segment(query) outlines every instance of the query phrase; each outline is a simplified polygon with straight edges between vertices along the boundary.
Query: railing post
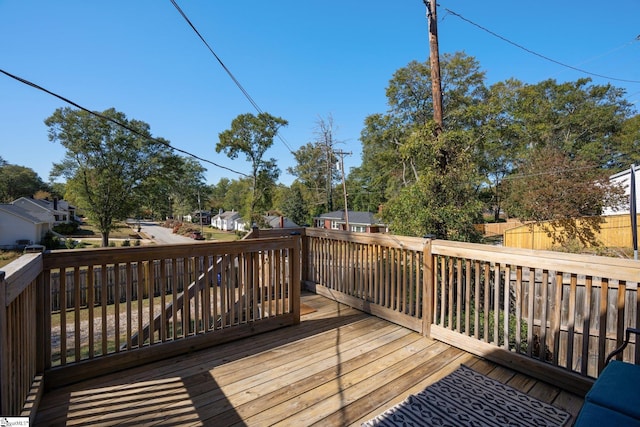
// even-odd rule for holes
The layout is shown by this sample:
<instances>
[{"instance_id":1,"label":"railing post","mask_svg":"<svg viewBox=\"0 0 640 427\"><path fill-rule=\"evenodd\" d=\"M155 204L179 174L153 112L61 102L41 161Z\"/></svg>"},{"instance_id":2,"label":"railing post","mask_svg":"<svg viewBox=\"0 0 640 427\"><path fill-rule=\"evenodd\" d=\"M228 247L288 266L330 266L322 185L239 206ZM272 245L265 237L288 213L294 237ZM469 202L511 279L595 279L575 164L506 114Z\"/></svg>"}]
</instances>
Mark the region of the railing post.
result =
<instances>
[{"instance_id":1,"label":"railing post","mask_svg":"<svg viewBox=\"0 0 640 427\"><path fill-rule=\"evenodd\" d=\"M294 324L300 324L301 294L301 282L300 278L301 272L301 245L302 239L300 235L295 235L293 237L294 241L293 250L290 252L292 256L290 260L290 270L291 284L290 293L291 291L290 301L292 304L292 310L294 317Z\"/></svg>"},{"instance_id":2,"label":"railing post","mask_svg":"<svg viewBox=\"0 0 640 427\"><path fill-rule=\"evenodd\" d=\"M11 415L9 409L9 389L11 381L9 379L9 355L8 340L6 300L6 289L5 272L0 270L0 415Z\"/></svg>"},{"instance_id":3,"label":"railing post","mask_svg":"<svg viewBox=\"0 0 640 427\"><path fill-rule=\"evenodd\" d=\"M300 259L301 265L300 264L301 272L301 276L302 284L309 280L309 266L310 262L309 257L310 248L309 239L306 235L306 228L303 228L301 235L301 246L302 244L301 253L301 261Z\"/></svg>"},{"instance_id":4,"label":"railing post","mask_svg":"<svg viewBox=\"0 0 640 427\"><path fill-rule=\"evenodd\" d=\"M423 335L429 338L431 337L431 326L433 317L434 297L434 283L433 264L432 243L432 239L428 239L424 246L423 253L423 287L422 310L422 330Z\"/></svg>"},{"instance_id":5,"label":"railing post","mask_svg":"<svg viewBox=\"0 0 640 427\"><path fill-rule=\"evenodd\" d=\"M45 371L46 363L46 359L48 352L45 350L49 344L47 338L48 336L50 341L50 320L51 316L50 309L50 305L47 304L49 300L45 298L49 291L45 286L44 274L42 271L36 280L36 372L40 373Z\"/></svg>"}]
</instances>

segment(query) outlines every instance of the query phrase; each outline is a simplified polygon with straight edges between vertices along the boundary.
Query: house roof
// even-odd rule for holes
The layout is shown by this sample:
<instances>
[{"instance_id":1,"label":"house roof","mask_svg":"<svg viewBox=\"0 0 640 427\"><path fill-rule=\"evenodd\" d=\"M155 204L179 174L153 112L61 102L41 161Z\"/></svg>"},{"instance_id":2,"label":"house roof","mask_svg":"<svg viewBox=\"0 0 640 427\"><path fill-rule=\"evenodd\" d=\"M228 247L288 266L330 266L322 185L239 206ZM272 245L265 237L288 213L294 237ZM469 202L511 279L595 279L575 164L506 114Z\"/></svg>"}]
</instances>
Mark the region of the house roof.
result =
<instances>
[{"instance_id":1,"label":"house roof","mask_svg":"<svg viewBox=\"0 0 640 427\"><path fill-rule=\"evenodd\" d=\"M225 220L233 219L237 217L239 217L239 213L236 211L227 211L218 214L213 217L213 220L217 219L221 219Z\"/></svg>"},{"instance_id":2,"label":"house roof","mask_svg":"<svg viewBox=\"0 0 640 427\"><path fill-rule=\"evenodd\" d=\"M33 215L32 215L30 211L20 206L11 204L0 204L0 211L16 216L26 221L36 224L47 223L47 222Z\"/></svg>"},{"instance_id":3,"label":"house roof","mask_svg":"<svg viewBox=\"0 0 640 427\"><path fill-rule=\"evenodd\" d=\"M373 213L369 212L357 211L353 211L349 210L348 212L350 224L361 224L365 225L378 224L383 224ZM340 222L346 222L345 213L344 209L332 212L323 214L316 218L324 219L328 219Z\"/></svg>"},{"instance_id":4,"label":"house roof","mask_svg":"<svg viewBox=\"0 0 640 427\"><path fill-rule=\"evenodd\" d=\"M46 199L37 199L29 197L21 197L11 202L14 204L20 201L26 201L34 206L50 212L54 211L54 207L57 203L58 206L55 210L59 211L63 211L71 209L75 209L76 208L64 200L59 200L56 202ZM25 206L31 206L26 204Z\"/></svg>"},{"instance_id":5,"label":"house roof","mask_svg":"<svg viewBox=\"0 0 640 427\"><path fill-rule=\"evenodd\" d=\"M268 215L267 214L264 218L268 225L272 228L280 228L280 216ZM284 218L284 228L296 228L300 226L298 225L289 219L285 217Z\"/></svg>"}]
</instances>

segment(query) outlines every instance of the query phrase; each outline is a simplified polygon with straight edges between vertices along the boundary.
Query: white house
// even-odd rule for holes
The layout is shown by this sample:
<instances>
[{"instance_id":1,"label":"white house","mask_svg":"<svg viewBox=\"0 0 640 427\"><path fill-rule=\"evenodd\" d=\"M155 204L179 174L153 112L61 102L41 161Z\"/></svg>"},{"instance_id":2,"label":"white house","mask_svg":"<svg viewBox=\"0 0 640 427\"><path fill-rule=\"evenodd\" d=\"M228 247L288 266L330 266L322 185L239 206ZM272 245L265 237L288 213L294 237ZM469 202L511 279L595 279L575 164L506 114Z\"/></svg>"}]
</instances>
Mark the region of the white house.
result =
<instances>
[{"instance_id":1,"label":"white house","mask_svg":"<svg viewBox=\"0 0 640 427\"><path fill-rule=\"evenodd\" d=\"M247 232L250 228L245 220L239 217L234 222L234 230L240 232Z\"/></svg>"},{"instance_id":2,"label":"white house","mask_svg":"<svg viewBox=\"0 0 640 427\"><path fill-rule=\"evenodd\" d=\"M12 204L20 207L28 211L33 215L49 223L51 227L58 224L70 222L71 220L75 219L75 208L67 203L66 201L59 201L57 198L52 201L45 199L35 199L26 197L22 197L12 202Z\"/></svg>"},{"instance_id":3,"label":"white house","mask_svg":"<svg viewBox=\"0 0 640 427\"><path fill-rule=\"evenodd\" d=\"M236 228L235 221L241 218L240 217L239 213L232 210L232 211L223 212L221 211L211 219L211 226L218 229L228 231L232 231Z\"/></svg>"},{"instance_id":4,"label":"white house","mask_svg":"<svg viewBox=\"0 0 640 427\"><path fill-rule=\"evenodd\" d=\"M603 211L603 215L611 215L630 214L630 207L629 202L630 196L631 168L611 176L609 181L622 185L625 192L627 202L616 210L612 207L605 207ZM635 190L636 210L640 214L640 166L634 166L635 176L635 182L636 186Z\"/></svg>"},{"instance_id":5,"label":"white house","mask_svg":"<svg viewBox=\"0 0 640 427\"><path fill-rule=\"evenodd\" d=\"M44 220L18 205L12 204L0 204L0 247L4 249L12 249L30 244L39 243L50 228L49 222Z\"/></svg>"}]
</instances>

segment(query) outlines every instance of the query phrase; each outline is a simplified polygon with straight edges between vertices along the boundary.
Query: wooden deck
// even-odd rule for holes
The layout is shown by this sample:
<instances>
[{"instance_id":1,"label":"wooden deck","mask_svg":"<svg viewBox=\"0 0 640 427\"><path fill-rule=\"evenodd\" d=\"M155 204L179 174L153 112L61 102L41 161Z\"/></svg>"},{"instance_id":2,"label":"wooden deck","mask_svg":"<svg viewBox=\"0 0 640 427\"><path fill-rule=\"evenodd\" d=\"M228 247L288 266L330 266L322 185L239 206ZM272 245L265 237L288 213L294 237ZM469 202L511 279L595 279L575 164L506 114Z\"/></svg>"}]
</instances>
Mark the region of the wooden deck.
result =
<instances>
[{"instance_id":1,"label":"wooden deck","mask_svg":"<svg viewBox=\"0 0 640 427\"><path fill-rule=\"evenodd\" d=\"M302 294L303 303L318 311L303 315L301 324L228 344L86 381L45 394L41 403L36 422L36 426L79 425L140 426L145 425L204 426L304 426L308 425L339 426L358 425L465 364L480 372L576 415L582 404L582 398L476 357L443 343L427 339L409 330L313 294Z\"/></svg>"}]
</instances>

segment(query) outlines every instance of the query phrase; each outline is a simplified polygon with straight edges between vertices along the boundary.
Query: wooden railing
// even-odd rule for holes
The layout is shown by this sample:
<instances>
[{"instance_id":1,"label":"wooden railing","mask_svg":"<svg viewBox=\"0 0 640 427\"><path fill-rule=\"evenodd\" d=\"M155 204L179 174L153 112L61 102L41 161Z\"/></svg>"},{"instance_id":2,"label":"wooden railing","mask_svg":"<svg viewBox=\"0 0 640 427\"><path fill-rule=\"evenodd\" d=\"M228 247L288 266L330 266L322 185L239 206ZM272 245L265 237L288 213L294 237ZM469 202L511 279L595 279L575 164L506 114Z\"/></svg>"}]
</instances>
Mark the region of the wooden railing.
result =
<instances>
[{"instance_id":1,"label":"wooden railing","mask_svg":"<svg viewBox=\"0 0 640 427\"><path fill-rule=\"evenodd\" d=\"M527 250L441 241L433 241L430 246L430 279L426 287L433 296L428 335L518 369L577 393L584 393L592 383L587 378L596 378L603 368L606 355L623 342L625 327L638 327L638 282L640 278L640 265L637 261L602 257ZM640 349L634 342L625 352L623 359L633 361Z\"/></svg>"},{"instance_id":2,"label":"wooden railing","mask_svg":"<svg viewBox=\"0 0 640 427\"><path fill-rule=\"evenodd\" d=\"M43 254L28 254L9 264L0 275L0 415L7 416L15 415L30 416L31 410L36 408L42 393L43 354L44 353L42 324L44 310L41 280Z\"/></svg>"},{"instance_id":3,"label":"wooden railing","mask_svg":"<svg viewBox=\"0 0 640 427\"><path fill-rule=\"evenodd\" d=\"M638 291L640 263L631 260L527 250L379 234L350 233L313 228L252 233L252 239L229 243L62 251L26 256L7 267L0 294L1 414L17 414L36 401L43 374L46 386L54 386L246 336L299 322L299 281L314 291L569 390L583 394L603 368L605 355L623 341L625 327L640 327ZM625 361L640 356L640 347L632 343L621 356Z\"/></svg>"},{"instance_id":4,"label":"wooden railing","mask_svg":"<svg viewBox=\"0 0 640 427\"><path fill-rule=\"evenodd\" d=\"M57 251L20 258L2 281L0 323L2 387L0 391L1 415L14 415L25 411L25 400L37 379L45 378L44 387L51 388L106 373L253 335L300 322L300 236L286 238L257 239L251 241L144 247ZM59 295L59 300L53 304L51 295Z\"/></svg>"},{"instance_id":5,"label":"wooden railing","mask_svg":"<svg viewBox=\"0 0 640 427\"><path fill-rule=\"evenodd\" d=\"M308 228L305 233L303 262L304 282L317 292L466 350L509 366L577 393L584 393L603 368L606 355L623 341L625 327L639 327L638 308L638 282L640 278L640 263L632 260L528 250L377 234L369 235ZM640 347L633 344L625 351L624 360L633 360Z\"/></svg>"}]
</instances>

